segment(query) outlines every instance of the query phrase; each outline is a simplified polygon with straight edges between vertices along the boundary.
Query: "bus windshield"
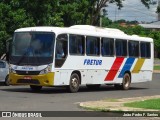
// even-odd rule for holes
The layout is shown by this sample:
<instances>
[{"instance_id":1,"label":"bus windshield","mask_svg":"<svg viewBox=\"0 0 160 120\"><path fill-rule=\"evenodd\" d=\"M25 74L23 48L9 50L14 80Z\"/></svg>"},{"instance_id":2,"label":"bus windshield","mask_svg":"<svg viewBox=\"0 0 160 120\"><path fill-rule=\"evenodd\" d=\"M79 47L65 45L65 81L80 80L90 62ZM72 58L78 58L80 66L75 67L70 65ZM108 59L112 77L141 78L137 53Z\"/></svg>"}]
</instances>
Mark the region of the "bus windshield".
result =
<instances>
[{"instance_id":1,"label":"bus windshield","mask_svg":"<svg viewBox=\"0 0 160 120\"><path fill-rule=\"evenodd\" d=\"M10 57L10 63L13 63L18 65L22 64L20 65L39 65L48 64L52 62L53 60L54 45L55 37L54 33L44 32L22 32L18 33L17 31L14 36Z\"/></svg>"}]
</instances>

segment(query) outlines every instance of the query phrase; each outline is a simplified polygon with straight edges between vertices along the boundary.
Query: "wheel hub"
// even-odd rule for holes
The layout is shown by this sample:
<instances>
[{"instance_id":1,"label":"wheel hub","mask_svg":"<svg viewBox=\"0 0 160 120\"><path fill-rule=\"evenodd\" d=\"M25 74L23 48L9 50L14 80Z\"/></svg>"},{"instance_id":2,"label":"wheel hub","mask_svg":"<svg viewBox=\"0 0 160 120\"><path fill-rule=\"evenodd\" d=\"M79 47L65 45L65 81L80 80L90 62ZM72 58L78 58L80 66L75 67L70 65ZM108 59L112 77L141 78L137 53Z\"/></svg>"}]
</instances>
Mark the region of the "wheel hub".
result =
<instances>
[{"instance_id":1,"label":"wheel hub","mask_svg":"<svg viewBox=\"0 0 160 120\"><path fill-rule=\"evenodd\" d=\"M72 82L72 87L75 88L78 86L78 80L75 78L73 78L71 84Z\"/></svg>"},{"instance_id":2,"label":"wheel hub","mask_svg":"<svg viewBox=\"0 0 160 120\"><path fill-rule=\"evenodd\" d=\"M125 77L124 83L125 87L128 87L129 85L129 78L127 77Z\"/></svg>"}]
</instances>

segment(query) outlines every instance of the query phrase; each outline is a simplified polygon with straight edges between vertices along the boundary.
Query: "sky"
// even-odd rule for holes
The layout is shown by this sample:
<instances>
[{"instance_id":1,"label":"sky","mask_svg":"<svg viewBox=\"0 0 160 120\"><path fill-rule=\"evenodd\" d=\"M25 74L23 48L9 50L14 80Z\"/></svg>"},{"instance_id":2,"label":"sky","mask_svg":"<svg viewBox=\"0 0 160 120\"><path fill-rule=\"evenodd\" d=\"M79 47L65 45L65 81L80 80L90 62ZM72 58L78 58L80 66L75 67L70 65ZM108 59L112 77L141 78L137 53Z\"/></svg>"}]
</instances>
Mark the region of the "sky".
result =
<instances>
[{"instance_id":1,"label":"sky","mask_svg":"<svg viewBox=\"0 0 160 120\"><path fill-rule=\"evenodd\" d=\"M149 9L144 6L141 2L140 0L127 0L123 1L123 6L120 11L119 9L118 11L118 7L114 4L108 4L108 7L106 8L108 12L107 11L108 15L107 15L111 20L116 21L114 20L124 19L129 21L133 21L135 20L140 22L145 21L143 22L148 22L157 21L157 15L156 11L158 4L158 0L154 0L152 1L157 1L157 4L153 5L152 6L151 4Z\"/></svg>"}]
</instances>

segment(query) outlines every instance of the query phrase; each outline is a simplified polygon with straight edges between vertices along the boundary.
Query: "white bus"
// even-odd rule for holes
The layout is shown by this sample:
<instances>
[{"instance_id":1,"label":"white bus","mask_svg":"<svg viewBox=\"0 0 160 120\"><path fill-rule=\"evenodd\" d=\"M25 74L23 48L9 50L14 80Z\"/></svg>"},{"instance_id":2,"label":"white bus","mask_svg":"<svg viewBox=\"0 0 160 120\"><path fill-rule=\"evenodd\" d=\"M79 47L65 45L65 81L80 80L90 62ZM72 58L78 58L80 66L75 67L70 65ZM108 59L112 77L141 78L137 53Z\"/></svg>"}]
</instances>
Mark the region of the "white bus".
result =
<instances>
[{"instance_id":1,"label":"white bus","mask_svg":"<svg viewBox=\"0 0 160 120\"><path fill-rule=\"evenodd\" d=\"M14 34L12 46L9 59L10 65L10 72L9 76L10 84L15 85L30 85L31 90L40 90L44 86L66 86L70 92L77 92L80 85L85 85L89 88L98 88L102 84L110 85L114 85L118 89L122 89L126 90L130 88L130 83L135 83L151 81L152 80L153 66L153 45L153 39L145 37L140 37L136 35L128 35L118 29L102 28L86 25L77 25L66 28L54 27L34 27L17 29Z\"/></svg>"}]
</instances>

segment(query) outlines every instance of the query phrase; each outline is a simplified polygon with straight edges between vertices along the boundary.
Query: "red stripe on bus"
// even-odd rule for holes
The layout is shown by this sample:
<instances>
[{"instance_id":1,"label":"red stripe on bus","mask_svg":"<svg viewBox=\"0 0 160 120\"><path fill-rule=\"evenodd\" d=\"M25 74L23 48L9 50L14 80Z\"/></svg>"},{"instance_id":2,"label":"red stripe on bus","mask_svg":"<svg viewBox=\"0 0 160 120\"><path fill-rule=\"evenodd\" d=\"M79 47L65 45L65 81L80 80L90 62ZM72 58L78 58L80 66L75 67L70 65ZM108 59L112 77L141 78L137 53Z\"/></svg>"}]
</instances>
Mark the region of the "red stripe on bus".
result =
<instances>
[{"instance_id":1,"label":"red stripe on bus","mask_svg":"<svg viewBox=\"0 0 160 120\"><path fill-rule=\"evenodd\" d=\"M106 81L112 81L115 77L120 67L123 62L124 58L122 57L117 57L114 62L110 70L109 71L109 72L106 77L105 80Z\"/></svg>"}]
</instances>

